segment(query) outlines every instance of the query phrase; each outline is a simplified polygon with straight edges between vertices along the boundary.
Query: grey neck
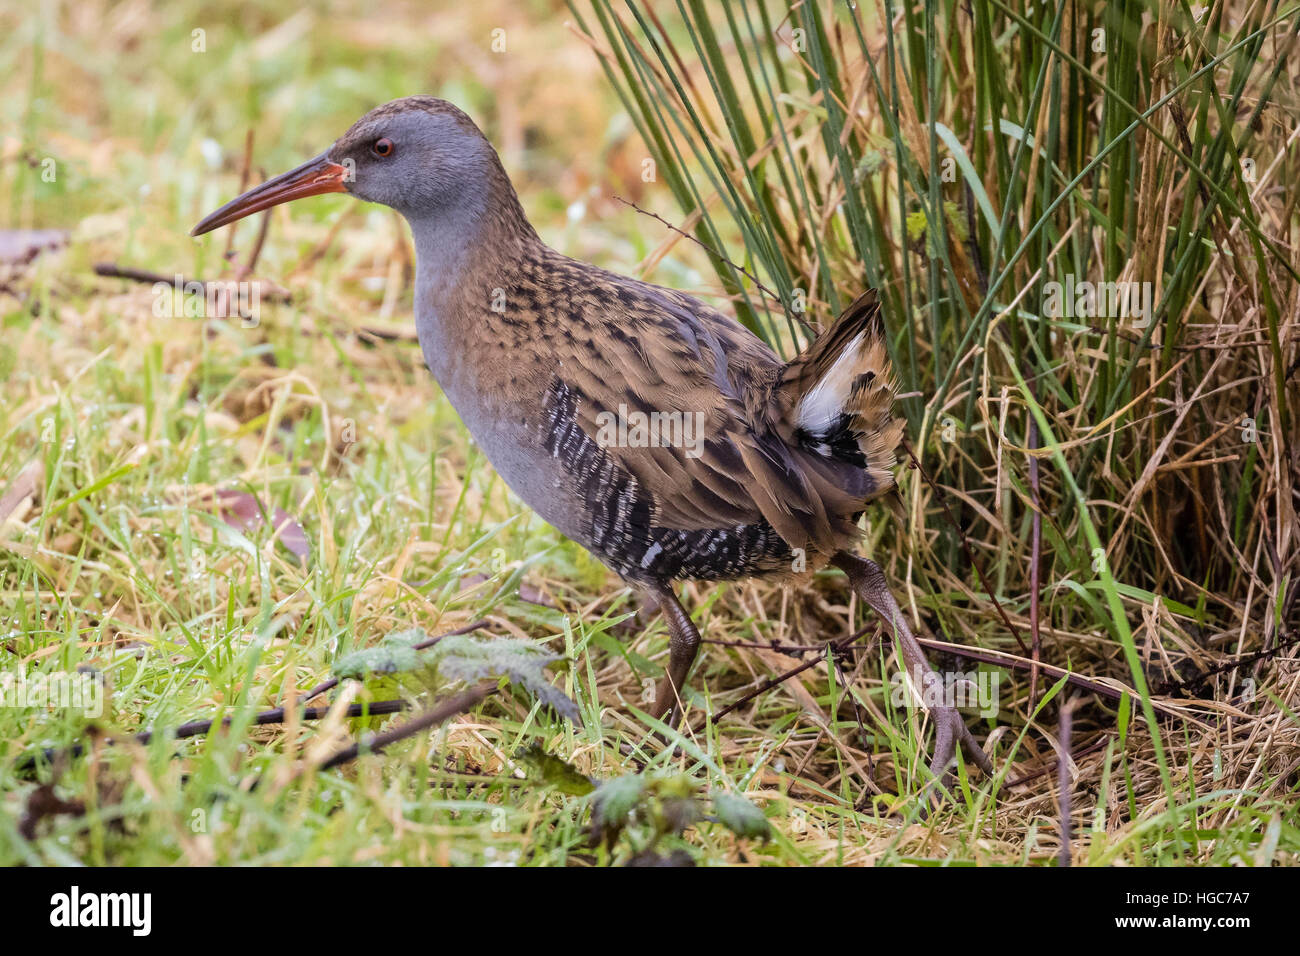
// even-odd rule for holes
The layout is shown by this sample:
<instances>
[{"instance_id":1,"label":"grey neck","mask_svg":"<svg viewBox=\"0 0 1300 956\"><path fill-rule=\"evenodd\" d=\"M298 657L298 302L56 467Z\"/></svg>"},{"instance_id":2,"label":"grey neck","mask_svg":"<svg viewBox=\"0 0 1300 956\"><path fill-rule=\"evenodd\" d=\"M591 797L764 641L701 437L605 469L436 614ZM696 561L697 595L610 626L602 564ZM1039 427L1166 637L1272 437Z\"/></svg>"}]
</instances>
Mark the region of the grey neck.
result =
<instances>
[{"instance_id":1,"label":"grey neck","mask_svg":"<svg viewBox=\"0 0 1300 956\"><path fill-rule=\"evenodd\" d=\"M483 212L484 202L468 195L465 202L451 209L429 216L408 219L416 252L416 325L425 320L430 305L436 308L439 300L444 298L447 291L455 287L467 263L469 251L477 245L485 226Z\"/></svg>"},{"instance_id":2,"label":"grey neck","mask_svg":"<svg viewBox=\"0 0 1300 956\"><path fill-rule=\"evenodd\" d=\"M446 311L470 283L471 273L476 269L492 271L508 264L530 245L539 242L502 170L498 169L500 181L494 190L491 181L467 186L452 203L445 203L432 212L403 212L411 229L416 253L416 277L415 300L417 329L423 342L424 326L443 324Z\"/></svg>"},{"instance_id":3,"label":"grey neck","mask_svg":"<svg viewBox=\"0 0 1300 956\"><path fill-rule=\"evenodd\" d=\"M417 334L427 366L462 415L476 387L472 367L483 314L491 308L490 290L517 272L515 264L531 245L539 242L511 189L504 201L495 201L491 189L471 189L462 194L457 202L438 210L436 214L408 217L416 252L415 317Z\"/></svg>"},{"instance_id":4,"label":"grey neck","mask_svg":"<svg viewBox=\"0 0 1300 956\"><path fill-rule=\"evenodd\" d=\"M457 356L464 354L464 343L459 342L454 320L456 295L471 267L471 251L478 247L486 227L486 197L467 194L460 203L431 215L408 219L416 252L416 267L414 303L416 331L428 368L445 389L450 385L459 364Z\"/></svg>"}]
</instances>

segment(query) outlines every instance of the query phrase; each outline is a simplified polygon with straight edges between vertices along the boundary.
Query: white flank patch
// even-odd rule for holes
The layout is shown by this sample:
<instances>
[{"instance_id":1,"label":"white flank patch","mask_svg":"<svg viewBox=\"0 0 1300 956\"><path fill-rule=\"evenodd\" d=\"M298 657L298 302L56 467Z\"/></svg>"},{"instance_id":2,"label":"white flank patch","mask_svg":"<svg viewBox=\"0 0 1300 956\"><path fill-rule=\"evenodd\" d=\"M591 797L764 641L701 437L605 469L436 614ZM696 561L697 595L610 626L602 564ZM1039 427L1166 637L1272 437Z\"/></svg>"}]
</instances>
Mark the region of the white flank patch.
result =
<instances>
[{"instance_id":1,"label":"white flank patch","mask_svg":"<svg viewBox=\"0 0 1300 956\"><path fill-rule=\"evenodd\" d=\"M857 370L856 364L866 332L860 332L841 353L829 369L799 402L796 415L797 425L809 433L818 436L824 436L844 411Z\"/></svg>"}]
</instances>

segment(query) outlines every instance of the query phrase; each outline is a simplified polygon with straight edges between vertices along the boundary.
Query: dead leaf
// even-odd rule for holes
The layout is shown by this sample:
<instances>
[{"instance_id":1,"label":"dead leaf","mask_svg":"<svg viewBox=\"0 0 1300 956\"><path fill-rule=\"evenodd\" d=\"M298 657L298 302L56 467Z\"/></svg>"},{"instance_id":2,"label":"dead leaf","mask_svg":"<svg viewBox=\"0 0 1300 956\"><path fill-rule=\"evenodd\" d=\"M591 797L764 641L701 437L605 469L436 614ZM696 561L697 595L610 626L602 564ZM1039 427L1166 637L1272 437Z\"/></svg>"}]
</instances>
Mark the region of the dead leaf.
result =
<instances>
[{"instance_id":1,"label":"dead leaf","mask_svg":"<svg viewBox=\"0 0 1300 956\"><path fill-rule=\"evenodd\" d=\"M265 522L266 511L256 497L247 492L230 489L217 491L220 518L231 526L247 533L256 532ZM269 509L271 524L281 544L299 559L306 560L310 558L311 548L306 533L300 524L284 510L276 506Z\"/></svg>"},{"instance_id":2,"label":"dead leaf","mask_svg":"<svg viewBox=\"0 0 1300 956\"><path fill-rule=\"evenodd\" d=\"M37 459L22 470L0 499L0 527L12 516L21 521L23 514L17 513L25 500L31 499L31 503L37 502L44 489L44 478L45 474L43 461Z\"/></svg>"},{"instance_id":3,"label":"dead leaf","mask_svg":"<svg viewBox=\"0 0 1300 956\"><path fill-rule=\"evenodd\" d=\"M23 838L30 841L35 839L37 826L41 820L60 815L84 816L85 812L84 802L80 800L65 801L56 794L52 783L46 783L37 787L28 795L23 814L18 824L18 829Z\"/></svg>"},{"instance_id":4,"label":"dead leaf","mask_svg":"<svg viewBox=\"0 0 1300 956\"><path fill-rule=\"evenodd\" d=\"M21 265L31 261L41 252L61 247L68 242L69 233L62 230L0 230L0 263L16 264Z\"/></svg>"},{"instance_id":5,"label":"dead leaf","mask_svg":"<svg viewBox=\"0 0 1300 956\"><path fill-rule=\"evenodd\" d=\"M462 594L471 591L489 579L489 576L480 572L477 572L462 576L459 580L459 593Z\"/></svg>"},{"instance_id":6,"label":"dead leaf","mask_svg":"<svg viewBox=\"0 0 1300 956\"><path fill-rule=\"evenodd\" d=\"M536 588L530 585L525 582L521 582L518 592L519 599L524 602L552 609L556 608L556 604L551 599Z\"/></svg>"},{"instance_id":7,"label":"dead leaf","mask_svg":"<svg viewBox=\"0 0 1300 956\"><path fill-rule=\"evenodd\" d=\"M548 597L539 590L525 582L521 582L517 593L519 598L522 602L552 609L556 608L556 604ZM475 572L461 577L459 581L460 586L459 593L463 594L472 590L489 579L489 576L480 572Z\"/></svg>"}]
</instances>

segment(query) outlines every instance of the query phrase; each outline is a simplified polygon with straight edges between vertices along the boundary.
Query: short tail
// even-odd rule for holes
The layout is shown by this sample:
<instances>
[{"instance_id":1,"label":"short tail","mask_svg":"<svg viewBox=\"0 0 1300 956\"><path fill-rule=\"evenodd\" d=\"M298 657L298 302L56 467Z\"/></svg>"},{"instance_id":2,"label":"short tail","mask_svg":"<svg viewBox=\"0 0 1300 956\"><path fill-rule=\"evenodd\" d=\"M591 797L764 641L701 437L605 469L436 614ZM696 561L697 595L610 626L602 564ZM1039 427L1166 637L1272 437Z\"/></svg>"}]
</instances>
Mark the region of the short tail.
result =
<instances>
[{"instance_id":1,"label":"short tail","mask_svg":"<svg viewBox=\"0 0 1300 956\"><path fill-rule=\"evenodd\" d=\"M892 488L895 451L903 437L903 421L892 416L896 388L885 344L879 301L874 289L862 294L803 352L784 368L779 389L783 395L787 427L792 429L794 439L810 451L826 458L858 465L869 474L873 498Z\"/></svg>"}]
</instances>

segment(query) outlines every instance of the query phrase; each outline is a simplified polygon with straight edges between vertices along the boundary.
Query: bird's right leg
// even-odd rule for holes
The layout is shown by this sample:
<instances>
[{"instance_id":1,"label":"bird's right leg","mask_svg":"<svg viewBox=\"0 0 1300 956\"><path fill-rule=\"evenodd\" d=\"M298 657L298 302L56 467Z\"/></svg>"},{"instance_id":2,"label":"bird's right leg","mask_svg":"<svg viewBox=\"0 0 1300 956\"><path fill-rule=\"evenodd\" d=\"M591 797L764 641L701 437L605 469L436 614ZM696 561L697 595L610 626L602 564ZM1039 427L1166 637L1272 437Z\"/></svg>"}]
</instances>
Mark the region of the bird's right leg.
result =
<instances>
[{"instance_id":1,"label":"bird's right leg","mask_svg":"<svg viewBox=\"0 0 1300 956\"><path fill-rule=\"evenodd\" d=\"M840 551L830 561L845 573L857 595L882 618L887 631L891 631L912 683L919 691L936 727L935 750L930 769L938 779L944 779L959 743L968 757L986 774L993 775L992 763L970 733L961 714L954 707L947 705L941 678L931 667L892 594L882 570L873 561Z\"/></svg>"}]
</instances>

